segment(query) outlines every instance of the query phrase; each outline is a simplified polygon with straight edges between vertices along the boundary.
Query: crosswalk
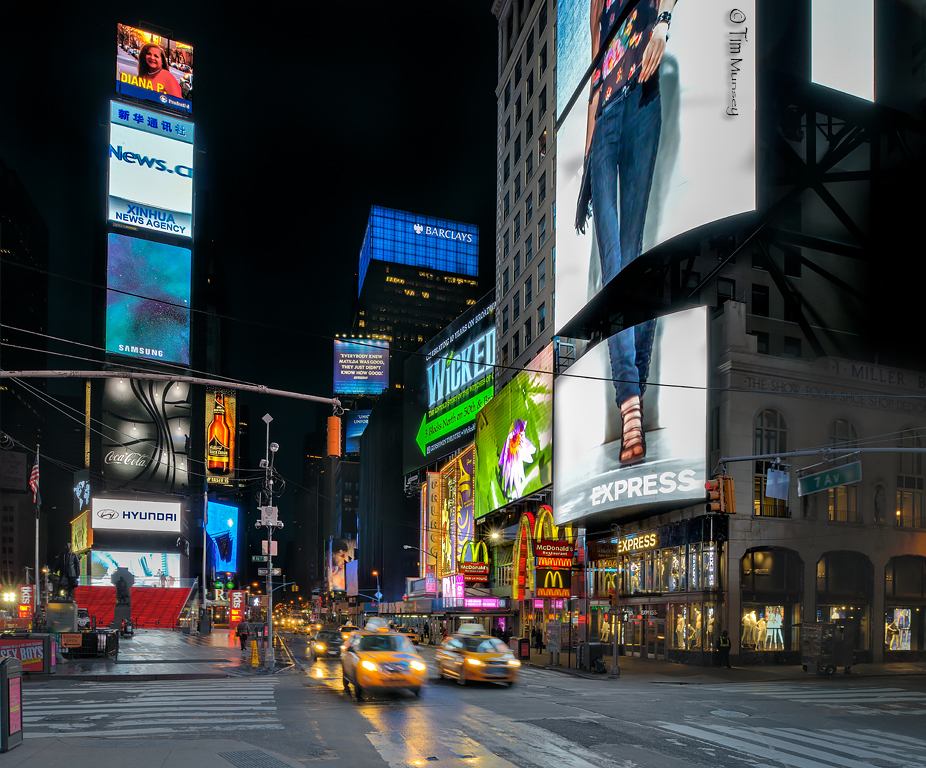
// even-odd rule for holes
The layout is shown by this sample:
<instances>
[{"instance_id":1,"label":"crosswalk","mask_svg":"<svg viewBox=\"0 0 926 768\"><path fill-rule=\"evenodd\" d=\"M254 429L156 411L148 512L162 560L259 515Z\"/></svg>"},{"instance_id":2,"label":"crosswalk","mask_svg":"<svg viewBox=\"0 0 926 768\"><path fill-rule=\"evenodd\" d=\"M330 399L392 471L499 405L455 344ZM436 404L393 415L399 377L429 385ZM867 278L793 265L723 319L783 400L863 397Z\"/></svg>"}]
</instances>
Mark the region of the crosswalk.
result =
<instances>
[{"instance_id":1,"label":"crosswalk","mask_svg":"<svg viewBox=\"0 0 926 768\"><path fill-rule=\"evenodd\" d=\"M825 681L818 685L798 684L710 685L699 686L699 691L729 694L733 692L750 696L789 701L797 703L857 712L904 715L926 714L926 693L913 691L898 687L867 687L831 685Z\"/></svg>"},{"instance_id":2,"label":"crosswalk","mask_svg":"<svg viewBox=\"0 0 926 768\"><path fill-rule=\"evenodd\" d=\"M676 737L688 738L713 745L705 751L710 752L718 748L734 753L740 761L762 766L781 765L796 768L825 768L829 766L844 768L855 768L923 766L926 762L926 741L872 729L865 729L849 731L836 729L814 730L794 728L750 727L706 721L692 720L683 724L661 722L658 727Z\"/></svg>"},{"instance_id":3,"label":"crosswalk","mask_svg":"<svg viewBox=\"0 0 926 768\"><path fill-rule=\"evenodd\" d=\"M55 685L43 688L23 687L24 738L63 737L120 737L236 730L237 731L282 729L274 698L275 679L231 679L215 680L145 682L83 683L72 686Z\"/></svg>"}]
</instances>

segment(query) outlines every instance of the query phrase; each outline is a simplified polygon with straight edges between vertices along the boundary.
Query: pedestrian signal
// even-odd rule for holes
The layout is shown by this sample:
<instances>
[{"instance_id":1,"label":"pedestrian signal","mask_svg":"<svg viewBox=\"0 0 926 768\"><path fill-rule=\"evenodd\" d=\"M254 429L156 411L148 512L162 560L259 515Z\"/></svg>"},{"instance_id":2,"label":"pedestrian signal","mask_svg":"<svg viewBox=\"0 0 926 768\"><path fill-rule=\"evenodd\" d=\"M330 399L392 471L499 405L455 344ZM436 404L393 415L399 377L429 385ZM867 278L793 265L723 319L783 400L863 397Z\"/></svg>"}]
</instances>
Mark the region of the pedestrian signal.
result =
<instances>
[{"instance_id":1,"label":"pedestrian signal","mask_svg":"<svg viewBox=\"0 0 926 768\"><path fill-rule=\"evenodd\" d=\"M726 509L723 476L719 475L707 481L705 485L707 491L708 501L706 508L706 512L716 512L725 513Z\"/></svg>"}]
</instances>

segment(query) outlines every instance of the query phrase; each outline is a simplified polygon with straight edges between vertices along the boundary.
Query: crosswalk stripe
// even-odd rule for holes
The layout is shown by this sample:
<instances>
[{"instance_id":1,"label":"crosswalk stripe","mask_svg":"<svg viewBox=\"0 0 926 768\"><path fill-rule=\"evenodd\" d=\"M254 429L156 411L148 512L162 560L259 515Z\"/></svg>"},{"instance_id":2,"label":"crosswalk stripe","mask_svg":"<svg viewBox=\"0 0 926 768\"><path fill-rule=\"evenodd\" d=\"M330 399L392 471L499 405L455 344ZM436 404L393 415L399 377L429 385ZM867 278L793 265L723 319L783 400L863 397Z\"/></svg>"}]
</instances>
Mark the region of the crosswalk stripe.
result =
<instances>
[{"instance_id":1,"label":"crosswalk stripe","mask_svg":"<svg viewBox=\"0 0 926 768\"><path fill-rule=\"evenodd\" d=\"M871 766L846 760L836 755L829 756L817 750L807 750L806 754L816 759L810 760L790 753L768 748L751 740L744 740L735 733L727 736L688 726L661 722L660 727L680 735L689 736L702 741L706 741L723 746L735 752L746 752L753 758L763 758L783 763L798 768L820 768L822 759L827 764L843 765L847 768L871 768ZM737 729L726 729L733 732Z\"/></svg>"},{"instance_id":2,"label":"crosswalk stripe","mask_svg":"<svg viewBox=\"0 0 926 768\"><path fill-rule=\"evenodd\" d=\"M912 746L915 746L921 749L926 749L926 743L925 741L902 735L884 734L895 741L901 741ZM869 729L861 729L861 733L876 735L882 733L878 731Z\"/></svg>"},{"instance_id":3,"label":"crosswalk stripe","mask_svg":"<svg viewBox=\"0 0 926 768\"><path fill-rule=\"evenodd\" d=\"M909 754L909 750L898 749L896 742L892 739L865 737L860 737L856 734L843 731L818 731L809 736L805 730L786 728L781 730L791 734L793 738L802 739L806 738L818 743L823 742L828 743L833 742L840 745L848 745L853 747L853 754L861 754L861 752L856 752L854 748L862 748L866 750L877 749L877 754L879 758L889 754L895 754L902 757Z\"/></svg>"}]
</instances>

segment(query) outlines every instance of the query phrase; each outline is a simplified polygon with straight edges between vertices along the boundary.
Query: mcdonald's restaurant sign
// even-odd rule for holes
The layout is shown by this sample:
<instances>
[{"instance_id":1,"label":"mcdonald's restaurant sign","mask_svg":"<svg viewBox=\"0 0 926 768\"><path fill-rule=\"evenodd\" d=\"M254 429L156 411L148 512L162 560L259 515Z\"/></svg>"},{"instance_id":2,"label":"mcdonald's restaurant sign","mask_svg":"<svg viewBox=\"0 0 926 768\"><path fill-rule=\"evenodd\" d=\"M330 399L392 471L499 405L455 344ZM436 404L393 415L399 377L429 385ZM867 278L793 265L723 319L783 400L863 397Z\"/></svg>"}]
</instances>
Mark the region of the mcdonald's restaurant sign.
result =
<instances>
[{"instance_id":1,"label":"mcdonald's restaurant sign","mask_svg":"<svg viewBox=\"0 0 926 768\"><path fill-rule=\"evenodd\" d=\"M535 591L536 596L542 598L569 598L571 593L571 571L557 570L539 569L536 571L535 582L536 586Z\"/></svg>"},{"instance_id":2,"label":"mcdonald's restaurant sign","mask_svg":"<svg viewBox=\"0 0 926 768\"><path fill-rule=\"evenodd\" d=\"M534 549L537 569L548 569L569 570L572 566L574 543L567 541L540 540L536 542Z\"/></svg>"},{"instance_id":3,"label":"mcdonald's restaurant sign","mask_svg":"<svg viewBox=\"0 0 926 768\"><path fill-rule=\"evenodd\" d=\"M470 540L463 545L457 567L458 573L463 575L465 581L472 582L488 582L490 570L488 550L485 542L474 542Z\"/></svg>"}]
</instances>

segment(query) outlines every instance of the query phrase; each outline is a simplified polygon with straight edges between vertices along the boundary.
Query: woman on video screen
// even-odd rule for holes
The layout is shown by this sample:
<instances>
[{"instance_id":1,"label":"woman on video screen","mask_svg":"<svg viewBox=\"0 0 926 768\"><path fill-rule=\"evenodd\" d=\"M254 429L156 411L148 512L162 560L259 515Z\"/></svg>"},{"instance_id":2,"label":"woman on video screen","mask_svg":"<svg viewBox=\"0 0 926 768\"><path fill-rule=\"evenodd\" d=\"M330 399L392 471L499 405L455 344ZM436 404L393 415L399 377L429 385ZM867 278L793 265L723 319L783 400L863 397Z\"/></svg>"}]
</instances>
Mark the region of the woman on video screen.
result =
<instances>
[{"instance_id":1,"label":"woman on video screen","mask_svg":"<svg viewBox=\"0 0 926 768\"><path fill-rule=\"evenodd\" d=\"M138 57L138 77L149 81L157 93L182 98L181 88L175 77L170 73L166 53L157 43L147 43L142 48Z\"/></svg>"}]
</instances>

